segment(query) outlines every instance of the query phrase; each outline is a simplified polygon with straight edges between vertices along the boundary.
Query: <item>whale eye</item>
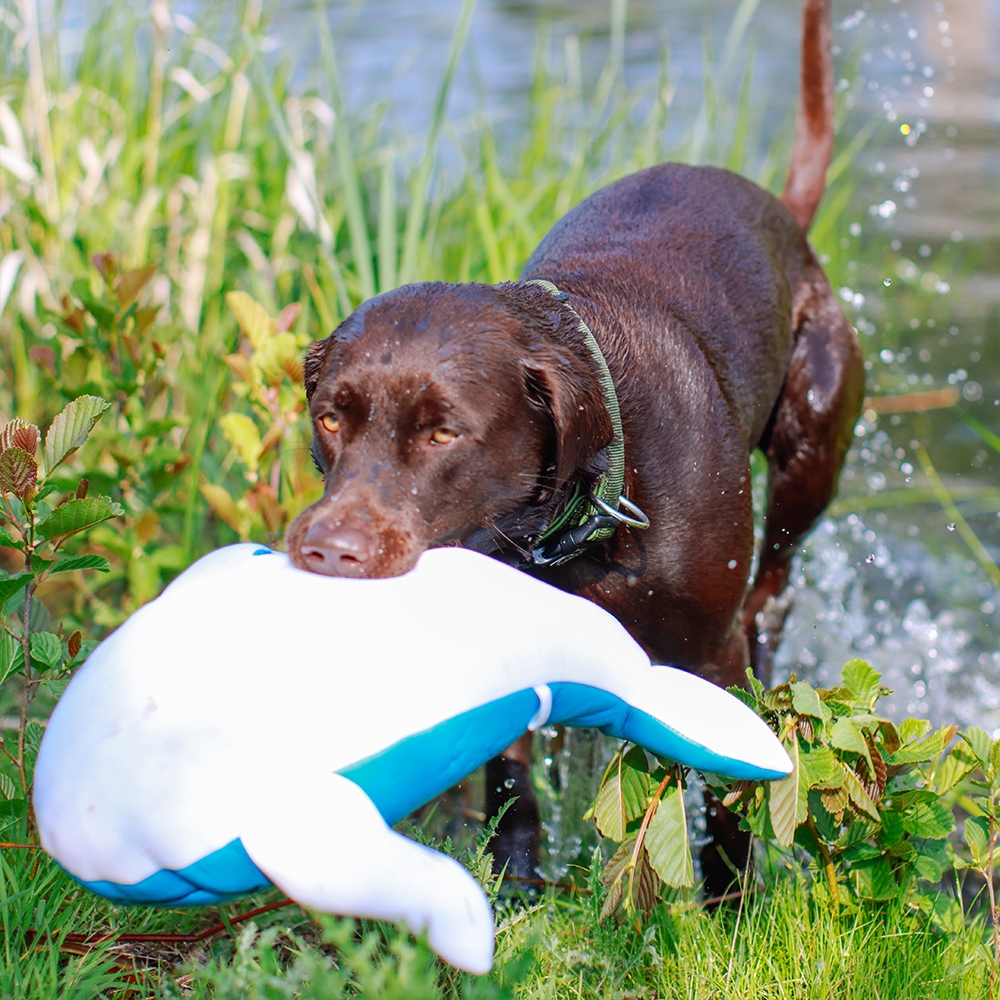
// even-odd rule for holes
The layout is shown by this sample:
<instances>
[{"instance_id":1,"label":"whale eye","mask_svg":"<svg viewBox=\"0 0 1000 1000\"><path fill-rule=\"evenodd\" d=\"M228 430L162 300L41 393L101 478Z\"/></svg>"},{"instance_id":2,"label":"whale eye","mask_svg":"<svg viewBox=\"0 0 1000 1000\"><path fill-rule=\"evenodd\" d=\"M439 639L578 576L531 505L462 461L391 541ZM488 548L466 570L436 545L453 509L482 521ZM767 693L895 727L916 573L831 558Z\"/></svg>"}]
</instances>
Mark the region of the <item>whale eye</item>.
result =
<instances>
[{"instance_id":1,"label":"whale eye","mask_svg":"<svg viewBox=\"0 0 1000 1000\"><path fill-rule=\"evenodd\" d=\"M339 420L331 414L327 414L319 418L320 425L329 433L336 433L339 429Z\"/></svg>"},{"instance_id":2,"label":"whale eye","mask_svg":"<svg viewBox=\"0 0 1000 1000\"><path fill-rule=\"evenodd\" d=\"M431 440L436 444L443 445L449 443L459 436L456 432L437 427L431 436Z\"/></svg>"}]
</instances>

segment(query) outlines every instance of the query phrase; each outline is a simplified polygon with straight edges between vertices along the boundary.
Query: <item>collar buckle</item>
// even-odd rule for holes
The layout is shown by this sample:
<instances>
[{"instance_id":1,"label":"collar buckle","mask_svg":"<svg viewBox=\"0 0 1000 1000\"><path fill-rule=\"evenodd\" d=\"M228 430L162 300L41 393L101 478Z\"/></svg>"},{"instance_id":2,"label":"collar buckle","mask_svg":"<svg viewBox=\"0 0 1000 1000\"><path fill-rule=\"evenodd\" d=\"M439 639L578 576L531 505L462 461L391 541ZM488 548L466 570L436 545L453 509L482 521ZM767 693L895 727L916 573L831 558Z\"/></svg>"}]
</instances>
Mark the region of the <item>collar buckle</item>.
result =
<instances>
[{"instance_id":1,"label":"collar buckle","mask_svg":"<svg viewBox=\"0 0 1000 1000\"><path fill-rule=\"evenodd\" d=\"M548 567L561 565L575 558L588 546L602 541L621 524L636 530L646 530L650 525L649 518L638 506L623 496L619 496L618 501L625 511L617 510L591 492L587 500L601 512L591 516L575 527L558 534L530 550L530 558L523 567Z\"/></svg>"}]
</instances>

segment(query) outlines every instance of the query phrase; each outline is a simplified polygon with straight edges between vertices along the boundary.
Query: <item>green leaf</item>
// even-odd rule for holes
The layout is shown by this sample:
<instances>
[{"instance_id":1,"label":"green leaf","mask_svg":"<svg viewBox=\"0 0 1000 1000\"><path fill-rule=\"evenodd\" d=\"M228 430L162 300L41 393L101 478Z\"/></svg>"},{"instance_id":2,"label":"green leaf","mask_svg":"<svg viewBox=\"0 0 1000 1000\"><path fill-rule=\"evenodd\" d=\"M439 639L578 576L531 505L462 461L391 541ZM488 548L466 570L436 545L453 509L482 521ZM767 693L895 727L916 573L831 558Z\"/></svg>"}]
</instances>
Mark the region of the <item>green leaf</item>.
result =
<instances>
[{"instance_id":1,"label":"green leaf","mask_svg":"<svg viewBox=\"0 0 1000 1000\"><path fill-rule=\"evenodd\" d=\"M651 795L655 785L650 776L645 749L639 746L633 746L624 754L622 772L622 783L626 822L630 822L643 816L648 806Z\"/></svg>"},{"instance_id":2,"label":"green leaf","mask_svg":"<svg viewBox=\"0 0 1000 1000\"><path fill-rule=\"evenodd\" d=\"M887 809L882 812L882 826L879 838L883 846L887 848L894 846L902 841L906 832L900 813L892 809Z\"/></svg>"},{"instance_id":3,"label":"green leaf","mask_svg":"<svg viewBox=\"0 0 1000 1000\"><path fill-rule=\"evenodd\" d=\"M38 750L46 728L38 721L33 719L29 721L25 730L25 737L24 741L27 755L32 760L37 757Z\"/></svg>"},{"instance_id":4,"label":"green leaf","mask_svg":"<svg viewBox=\"0 0 1000 1000\"><path fill-rule=\"evenodd\" d=\"M920 739L932 730L932 725L929 720L913 718L911 717L904 720L898 727L898 734L900 739L904 744Z\"/></svg>"},{"instance_id":5,"label":"green leaf","mask_svg":"<svg viewBox=\"0 0 1000 1000\"><path fill-rule=\"evenodd\" d=\"M105 496L69 500L58 507L36 527L35 539L49 539L74 533L113 517L121 516L124 512L120 504Z\"/></svg>"},{"instance_id":6,"label":"green leaf","mask_svg":"<svg viewBox=\"0 0 1000 1000\"><path fill-rule=\"evenodd\" d=\"M939 730L916 743L906 742L897 750L893 753L884 755L885 762L890 765L897 765L930 761L940 754L944 747L944 737L943 732Z\"/></svg>"},{"instance_id":7,"label":"green leaf","mask_svg":"<svg viewBox=\"0 0 1000 1000\"><path fill-rule=\"evenodd\" d=\"M868 773L873 774L875 770L866 741L862 732L852 719L847 717L842 717L836 721L830 731L830 741L835 748L851 753L857 753L864 757L868 765Z\"/></svg>"},{"instance_id":8,"label":"green leaf","mask_svg":"<svg viewBox=\"0 0 1000 1000\"><path fill-rule=\"evenodd\" d=\"M18 797L16 786L8 775L0 773L0 794L5 800L10 801Z\"/></svg>"},{"instance_id":9,"label":"green leaf","mask_svg":"<svg viewBox=\"0 0 1000 1000\"><path fill-rule=\"evenodd\" d=\"M0 629L0 686L10 677L23 670L23 650L20 642L13 637L4 629Z\"/></svg>"},{"instance_id":10,"label":"green leaf","mask_svg":"<svg viewBox=\"0 0 1000 1000\"><path fill-rule=\"evenodd\" d=\"M258 350L275 330L276 326L264 307L244 291L233 291L226 294L226 302L235 315L241 330L250 342L254 350Z\"/></svg>"},{"instance_id":11,"label":"green leaf","mask_svg":"<svg viewBox=\"0 0 1000 1000\"><path fill-rule=\"evenodd\" d=\"M731 694L752 710L757 712L759 705L759 699L742 688L734 686L726 688L727 692Z\"/></svg>"},{"instance_id":12,"label":"green leaf","mask_svg":"<svg viewBox=\"0 0 1000 1000\"><path fill-rule=\"evenodd\" d=\"M961 735L975 755L981 767L985 770L989 769L993 742L990 736L983 730L977 727L971 727Z\"/></svg>"},{"instance_id":13,"label":"green leaf","mask_svg":"<svg viewBox=\"0 0 1000 1000\"><path fill-rule=\"evenodd\" d=\"M35 574L22 572L11 577L0 579L0 609L13 596L21 591L29 582Z\"/></svg>"},{"instance_id":14,"label":"green leaf","mask_svg":"<svg viewBox=\"0 0 1000 1000\"><path fill-rule=\"evenodd\" d=\"M24 545L23 541L14 537L5 527L0 527L0 547L6 547L18 549L23 551Z\"/></svg>"},{"instance_id":15,"label":"green leaf","mask_svg":"<svg viewBox=\"0 0 1000 1000\"><path fill-rule=\"evenodd\" d=\"M69 403L53 420L45 436L44 449L46 474L50 474L70 453L84 443L96 422L111 404L103 398L91 395L81 395Z\"/></svg>"},{"instance_id":16,"label":"green leaf","mask_svg":"<svg viewBox=\"0 0 1000 1000\"><path fill-rule=\"evenodd\" d=\"M919 798L902 812L902 822L905 830L914 836L927 839L939 840L948 836L955 827L954 816L949 808L928 793L927 797Z\"/></svg>"},{"instance_id":17,"label":"green leaf","mask_svg":"<svg viewBox=\"0 0 1000 1000\"><path fill-rule=\"evenodd\" d=\"M89 295L78 295L84 308L89 312L102 330L109 333L114 328L116 315L115 310Z\"/></svg>"},{"instance_id":18,"label":"green leaf","mask_svg":"<svg viewBox=\"0 0 1000 1000\"><path fill-rule=\"evenodd\" d=\"M944 874L954 863L954 854L948 840L922 840L918 839L915 843L917 848L917 854L914 862L918 876L927 881L934 883L939 883Z\"/></svg>"},{"instance_id":19,"label":"green leaf","mask_svg":"<svg viewBox=\"0 0 1000 1000\"><path fill-rule=\"evenodd\" d=\"M684 804L683 791L673 781L666 789L647 828L644 842L651 866L664 883L673 888L684 888L694 886L694 877Z\"/></svg>"},{"instance_id":20,"label":"green leaf","mask_svg":"<svg viewBox=\"0 0 1000 1000\"><path fill-rule=\"evenodd\" d=\"M943 892L934 893L918 893L915 899L916 904L929 918L934 927L949 940L956 940L966 933L968 928L966 915L963 911L962 903L956 897Z\"/></svg>"},{"instance_id":21,"label":"green leaf","mask_svg":"<svg viewBox=\"0 0 1000 1000\"><path fill-rule=\"evenodd\" d=\"M875 859L883 856L882 850L874 845L866 841L863 841L852 845L841 853L841 858L854 864Z\"/></svg>"},{"instance_id":22,"label":"green leaf","mask_svg":"<svg viewBox=\"0 0 1000 1000\"><path fill-rule=\"evenodd\" d=\"M863 704L872 705L880 693L880 675L865 661L855 658L843 666L841 677L842 684Z\"/></svg>"},{"instance_id":23,"label":"green leaf","mask_svg":"<svg viewBox=\"0 0 1000 1000\"><path fill-rule=\"evenodd\" d=\"M798 822L800 787L799 749L797 736L793 734L790 739L786 740L784 746L792 762L792 770L785 778L770 783L769 794L769 807L771 823L775 838L782 846L791 846Z\"/></svg>"},{"instance_id":24,"label":"green leaf","mask_svg":"<svg viewBox=\"0 0 1000 1000\"><path fill-rule=\"evenodd\" d=\"M228 442L234 448L246 467L252 472L258 469L262 445L262 441L258 427L250 417L245 414L237 412L228 412L220 418L219 423Z\"/></svg>"},{"instance_id":25,"label":"green leaf","mask_svg":"<svg viewBox=\"0 0 1000 1000\"><path fill-rule=\"evenodd\" d=\"M886 900L894 898L898 892L898 887L888 861L882 857L858 863L851 869L855 876L859 895L872 900Z\"/></svg>"},{"instance_id":26,"label":"green leaf","mask_svg":"<svg viewBox=\"0 0 1000 1000\"><path fill-rule=\"evenodd\" d=\"M802 782L810 788L827 789L835 789L841 787L843 783L842 770L830 748L822 745L815 745L806 747L800 747L799 754L799 767L802 774Z\"/></svg>"},{"instance_id":27,"label":"green leaf","mask_svg":"<svg viewBox=\"0 0 1000 1000\"><path fill-rule=\"evenodd\" d=\"M613 761L607 777L596 798L592 811L594 821L603 836L619 842L624 841L626 824L643 815L648 805L651 789L650 779L645 766L645 755L641 748L634 747L617 762Z\"/></svg>"},{"instance_id":28,"label":"green leaf","mask_svg":"<svg viewBox=\"0 0 1000 1000\"><path fill-rule=\"evenodd\" d=\"M964 834L966 842L969 847L974 866L981 870L985 869L988 863L989 847L989 821L987 817L971 816L965 820Z\"/></svg>"},{"instance_id":29,"label":"green leaf","mask_svg":"<svg viewBox=\"0 0 1000 1000\"><path fill-rule=\"evenodd\" d=\"M978 766L977 759L969 746L964 743L957 743L936 769L936 792L940 795L949 791L968 774Z\"/></svg>"},{"instance_id":30,"label":"green leaf","mask_svg":"<svg viewBox=\"0 0 1000 1000\"><path fill-rule=\"evenodd\" d=\"M54 573L78 570L95 570L106 573L110 571L110 564L106 558L95 554L85 554L64 557L56 561L50 571Z\"/></svg>"},{"instance_id":31,"label":"green leaf","mask_svg":"<svg viewBox=\"0 0 1000 1000\"><path fill-rule=\"evenodd\" d=\"M30 642L31 660L51 669L56 669L61 665L65 657L63 644L58 635L50 632L31 633Z\"/></svg>"},{"instance_id":32,"label":"green leaf","mask_svg":"<svg viewBox=\"0 0 1000 1000\"><path fill-rule=\"evenodd\" d=\"M831 714L829 710L822 702L816 690L809 683L796 681L790 684L792 695L792 703L795 711L802 715L807 715L821 720L825 722L829 721Z\"/></svg>"}]
</instances>

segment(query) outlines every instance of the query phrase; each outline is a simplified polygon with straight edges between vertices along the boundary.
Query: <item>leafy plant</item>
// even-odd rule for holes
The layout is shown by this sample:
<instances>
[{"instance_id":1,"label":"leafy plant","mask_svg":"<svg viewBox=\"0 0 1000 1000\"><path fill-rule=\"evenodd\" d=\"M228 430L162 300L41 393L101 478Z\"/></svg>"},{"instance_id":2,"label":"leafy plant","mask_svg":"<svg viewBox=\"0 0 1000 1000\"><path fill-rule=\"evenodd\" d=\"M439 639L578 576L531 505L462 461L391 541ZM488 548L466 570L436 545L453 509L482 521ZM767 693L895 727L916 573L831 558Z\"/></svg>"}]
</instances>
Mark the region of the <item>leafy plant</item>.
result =
<instances>
[{"instance_id":1,"label":"leafy plant","mask_svg":"<svg viewBox=\"0 0 1000 1000\"><path fill-rule=\"evenodd\" d=\"M794 679L767 692L755 678L750 678L750 691L733 690L765 719L782 741L794 767L786 779L766 784L738 784L727 792L722 803L743 811L747 826L758 838L800 850L823 873L833 901L843 898L842 884L848 881L857 896L878 901L907 895L919 879L937 883L955 860L948 838L955 826L951 808L942 799L974 765L959 749L946 753L958 727L935 730L925 720L907 719L898 726L876 712L876 702L889 691L880 685L880 676L865 661L854 659L844 666L839 687L821 690Z\"/></svg>"},{"instance_id":2,"label":"leafy plant","mask_svg":"<svg viewBox=\"0 0 1000 1000\"><path fill-rule=\"evenodd\" d=\"M983 877L989 905L989 916L992 927L992 960L989 984L989 1000L995 998L1000 968L1000 909L997 898L995 880L1000 862L1000 740L994 740L984 730L973 727L961 735L967 747L963 759L977 770L967 780L974 794L962 802L970 812L964 823L964 837L969 853L969 859L959 861L956 867L974 870Z\"/></svg>"},{"instance_id":3,"label":"leafy plant","mask_svg":"<svg viewBox=\"0 0 1000 1000\"><path fill-rule=\"evenodd\" d=\"M96 554L69 554L63 547L94 526L124 513L122 507L108 496L88 496L89 482L82 478L68 495L59 489L57 471L62 463L87 440L93 427L110 404L99 396L83 395L69 403L53 420L44 438L43 465L36 459L41 437L38 427L19 418L9 421L0 433L0 544L21 553L24 565L17 573L4 572L0 584L0 687L20 676L22 687L16 746L12 749L0 734L0 749L16 769L21 800L30 801L31 767L42 733L42 726L28 715L41 681L59 682L84 658L90 647L78 630L64 638L62 634L37 628L34 617L42 611L35 594L45 581L56 574L86 570L109 571L107 559ZM1 789L6 799L14 799L18 790L5 783Z\"/></svg>"},{"instance_id":4,"label":"leafy plant","mask_svg":"<svg viewBox=\"0 0 1000 1000\"><path fill-rule=\"evenodd\" d=\"M114 529L97 529L90 538L111 560L109 600L89 595L89 615L98 625L113 626L158 593L165 581L188 563L179 539L186 506L177 480L193 460L185 441L187 414L175 399L181 328L176 324L160 322L161 308L150 300L149 288L157 276L153 265L125 271L117 254L94 254L98 291L89 276L75 279L58 312L44 314L59 333L46 344L43 361L62 394L93 393L110 401L110 417L95 429L89 444L91 482L98 490L123 496L127 513Z\"/></svg>"},{"instance_id":5,"label":"leafy plant","mask_svg":"<svg viewBox=\"0 0 1000 1000\"><path fill-rule=\"evenodd\" d=\"M782 781L724 783L709 774L708 781L727 807L743 812L743 824L760 841L793 852L822 875L834 905L854 899L908 901L920 882L938 883L956 861L949 839L955 825L951 804L944 798L976 767L978 758L963 742L946 752L958 727L933 730L928 722L910 718L898 725L876 713L876 703L886 692L876 672L866 662L854 659L844 666L839 687L821 690L795 678L768 691L750 674L750 690L731 689L777 732L794 766ZM604 777L591 814L603 835L622 844L605 869L606 899L602 917L622 906L627 915L648 914L663 887L686 888L694 881L683 808L683 769L662 760L652 769L643 750L625 746L616 754ZM985 825L989 807L996 811L996 792L991 799L978 797L971 837L992 836L996 848L997 828ZM954 916L958 901L944 895L928 910L939 923ZM993 752L976 736L978 753ZM984 846L976 856L981 867L987 861Z\"/></svg>"},{"instance_id":6,"label":"leafy plant","mask_svg":"<svg viewBox=\"0 0 1000 1000\"><path fill-rule=\"evenodd\" d=\"M230 449L231 458L243 471L241 488L231 492L219 482L202 481L199 488L217 515L243 539L268 539L272 544L279 538L288 519L317 497L322 485L309 457L309 420L300 420L306 406L301 357L309 341L308 334L291 332L301 308L297 302L288 306L275 318L271 318L264 307L247 293L236 290L226 295L226 301L236 318L242 335L239 350L224 357L233 375L232 390L236 399L246 403L248 411L230 408L218 421Z\"/></svg>"},{"instance_id":7,"label":"leafy plant","mask_svg":"<svg viewBox=\"0 0 1000 1000\"><path fill-rule=\"evenodd\" d=\"M645 750L625 744L616 753L605 772L594 806L585 818L592 818L603 836L621 843L605 869L603 882L607 891L600 915L602 920L621 908L625 916L650 916L661 885L686 889L695 885L684 803L684 768L670 762L659 761L651 768Z\"/></svg>"}]
</instances>

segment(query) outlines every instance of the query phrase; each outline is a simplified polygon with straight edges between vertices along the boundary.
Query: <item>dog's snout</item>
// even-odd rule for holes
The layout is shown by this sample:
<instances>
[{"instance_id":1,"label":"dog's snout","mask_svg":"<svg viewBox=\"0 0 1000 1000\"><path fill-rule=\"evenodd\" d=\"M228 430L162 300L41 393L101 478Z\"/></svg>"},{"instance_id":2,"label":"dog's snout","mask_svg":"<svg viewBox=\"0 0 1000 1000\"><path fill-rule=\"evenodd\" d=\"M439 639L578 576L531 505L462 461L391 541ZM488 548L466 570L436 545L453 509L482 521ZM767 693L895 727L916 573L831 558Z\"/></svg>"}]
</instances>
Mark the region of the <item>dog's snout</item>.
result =
<instances>
[{"instance_id":1,"label":"dog's snout","mask_svg":"<svg viewBox=\"0 0 1000 1000\"><path fill-rule=\"evenodd\" d=\"M300 547L302 563L311 571L330 576L353 577L364 577L373 552L373 542L368 532L358 526L340 524L335 526L318 519L310 526Z\"/></svg>"}]
</instances>

